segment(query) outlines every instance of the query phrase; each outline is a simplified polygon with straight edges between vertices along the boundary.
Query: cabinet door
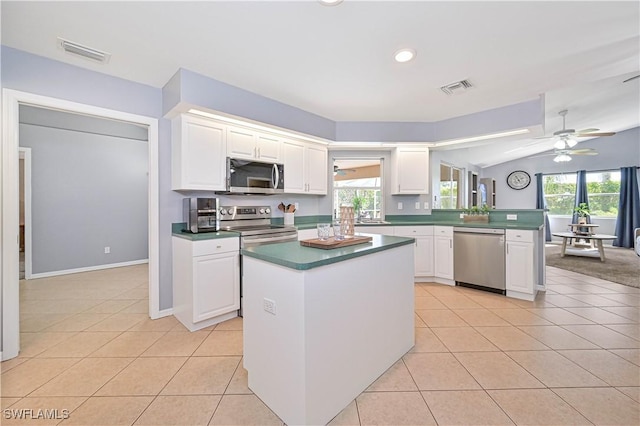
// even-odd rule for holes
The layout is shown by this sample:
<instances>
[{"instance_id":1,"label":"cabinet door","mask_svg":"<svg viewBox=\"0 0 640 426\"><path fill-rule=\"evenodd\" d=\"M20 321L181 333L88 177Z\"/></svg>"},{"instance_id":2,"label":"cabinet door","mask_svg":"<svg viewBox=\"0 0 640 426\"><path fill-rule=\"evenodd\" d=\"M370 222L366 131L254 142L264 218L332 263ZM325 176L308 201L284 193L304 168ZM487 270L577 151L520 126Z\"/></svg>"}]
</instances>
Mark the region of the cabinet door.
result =
<instances>
[{"instance_id":1,"label":"cabinet door","mask_svg":"<svg viewBox=\"0 0 640 426\"><path fill-rule=\"evenodd\" d=\"M453 241L452 237L446 236L436 236L434 238L434 276L447 279L453 279Z\"/></svg>"},{"instance_id":2,"label":"cabinet door","mask_svg":"<svg viewBox=\"0 0 640 426\"><path fill-rule=\"evenodd\" d=\"M506 241L506 267L505 271L506 285L506 290L516 291L522 293L533 294L534 290L534 273L533 269L534 261L534 243Z\"/></svg>"},{"instance_id":3,"label":"cabinet door","mask_svg":"<svg viewBox=\"0 0 640 426\"><path fill-rule=\"evenodd\" d=\"M307 186L306 190L308 193L326 195L327 193L328 165L327 167L327 150L325 147L310 145L307 146L305 151L306 157L305 163L306 171L306 182ZM287 171L285 167L285 177Z\"/></svg>"},{"instance_id":4,"label":"cabinet door","mask_svg":"<svg viewBox=\"0 0 640 426\"><path fill-rule=\"evenodd\" d=\"M304 168L305 148L304 144L291 141L284 141L282 147L283 160L285 176L285 192L290 193L301 193L305 192Z\"/></svg>"},{"instance_id":5,"label":"cabinet door","mask_svg":"<svg viewBox=\"0 0 640 426\"><path fill-rule=\"evenodd\" d=\"M231 252L222 254L194 257L193 264L193 322L201 321L239 309L240 305L239 260L239 252Z\"/></svg>"},{"instance_id":6,"label":"cabinet door","mask_svg":"<svg viewBox=\"0 0 640 426\"><path fill-rule=\"evenodd\" d=\"M217 123L186 116L175 118L172 124L172 190L224 190L226 175L226 140L225 127Z\"/></svg>"},{"instance_id":7,"label":"cabinet door","mask_svg":"<svg viewBox=\"0 0 640 426\"><path fill-rule=\"evenodd\" d=\"M421 236L416 238L416 243L414 252L415 260L415 277L430 277L434 276L434 237L430 236Z\"/></svg>"},{"instance_id":8,"label":"cabinet door","mask_svg":"<svg viewBox=\"0 0 640 426\"><path fill-rule=\"evenodd\" d=\"M264 161L273 162L280 162L280 140L274 136L262 134L258 134L256 139L257 145L257 158Z\"/></svg>"},{"instance_id":9,"label":"cabinet door","mask_svg":"<svg viewBox=\"0 0 640 426\"><path fill-rule=\"evenodd\" d=\"M394 151L393 174L395 178L393 190L394 194L429 194L429 157L428 148L422 147L414 148L398 148Z\"/></svg>"},{"instance_id":10,"label":"cabinet door","mask_svg":"<svg viewBox=\"0 0 640 426\"><path fill-rule=\"evenodd\" d=\"M228 142L227 154L229 157L238 158L253 159L257 158L256 137L255 133L249 130L239 128L229 127L227 134L227 144Z\"/></svg>"}]
</instances>

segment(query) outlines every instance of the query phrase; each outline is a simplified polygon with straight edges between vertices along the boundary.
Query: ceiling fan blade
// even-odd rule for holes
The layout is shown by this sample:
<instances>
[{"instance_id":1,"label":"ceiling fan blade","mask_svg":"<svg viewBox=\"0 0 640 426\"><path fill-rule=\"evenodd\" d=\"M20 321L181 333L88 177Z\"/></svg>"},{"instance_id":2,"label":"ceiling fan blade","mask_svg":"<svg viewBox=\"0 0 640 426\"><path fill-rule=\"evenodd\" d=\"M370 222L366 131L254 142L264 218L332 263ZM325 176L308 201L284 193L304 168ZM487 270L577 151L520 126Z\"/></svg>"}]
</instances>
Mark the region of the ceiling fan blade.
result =
<instances>
[{"instance_id":1,"label":"ceiling fan blade","mask_svg":"<svg viewBox=\"0 0 640 426\"><path fill-rule=\"evenodd\" d=\"M578 134L582 134L596 132L601 129L595 128L586 128L588 129L583 129L576 132Z\"/></svg>"},{"instance_id":2,"label":"ceiling fan blade","mask_svg":"<svg viewBox=\"0 0 640 426\"><path fill-rule=\"evenodd\" d=\"M596 152L596 150L591 148L577 148L579 149L569 150L566 152L571 153L575 153L579 154L583 153Z\"/></svg>"},{"instance_id":3,"label":"ceiling fan blade","mask_svg":"<svg viewBox=\"0 0 640 426\"><path fill-rule=\"evenodd\" d=\"M551 139L557 136L555 135L548 135L544 136L541 136L533 138L534 139Z\"/></svg>"},{"instance_id":4,"label":"ceiling fan blade","mask_svg":"<svg viewBox=\"0 0 640 426\"><path fill-rule=\"evenodd\" d=\"M577 134L574 136L579 137L593 137L608 136L612 136L616 134L616 132L598 132L600 133L595 133Z\"/></svg>"}]
</instances>

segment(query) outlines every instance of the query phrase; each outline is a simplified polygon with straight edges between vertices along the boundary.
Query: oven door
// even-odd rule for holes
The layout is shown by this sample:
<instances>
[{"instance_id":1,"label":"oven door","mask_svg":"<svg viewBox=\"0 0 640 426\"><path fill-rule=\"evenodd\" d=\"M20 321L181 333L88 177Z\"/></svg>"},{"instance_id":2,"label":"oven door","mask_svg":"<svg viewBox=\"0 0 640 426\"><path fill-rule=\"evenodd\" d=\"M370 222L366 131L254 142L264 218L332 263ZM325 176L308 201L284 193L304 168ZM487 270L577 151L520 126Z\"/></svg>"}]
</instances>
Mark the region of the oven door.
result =
<instances>
[{"instance_id":1,"label":"oven door","mask_svg":"<svg viewBox=\"0 0 640 426\"><path fill-rule=\"evenodd\" d=\"M246 248L259 246L269 244L296 241L298 240L297 231L282 233L274 234L268 234L245 236L241 236L241 248ZM243 257L241 254L240 259L240 308L238 312L239 316L243 317L243 291L242 287L243 267Z\"/></svg>"},{"instance_id":2,"label":"oven door","mask_svg":"<svg viewBox=\"0 0 640 426\"><path fill-rule=\"evenodd\" d=\"M292 233L285 233L272 235L266 234L260 235L244 236L241 238L241 242L242 248L256 247L257 246L285 242L298 241L297 231Z\"/></svg>"}]
</instances>

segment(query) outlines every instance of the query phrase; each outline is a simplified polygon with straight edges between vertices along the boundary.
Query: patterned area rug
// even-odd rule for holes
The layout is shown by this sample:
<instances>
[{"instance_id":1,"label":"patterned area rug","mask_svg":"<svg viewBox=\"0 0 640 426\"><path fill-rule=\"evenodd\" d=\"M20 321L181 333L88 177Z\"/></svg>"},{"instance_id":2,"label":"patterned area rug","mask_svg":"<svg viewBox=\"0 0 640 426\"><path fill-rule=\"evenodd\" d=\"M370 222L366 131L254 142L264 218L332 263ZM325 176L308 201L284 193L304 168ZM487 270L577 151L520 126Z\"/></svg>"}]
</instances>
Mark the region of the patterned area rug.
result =
<instances>
[{"instance_id":1,"label":"patterned area rug","mask_svg":"<svg viewBox=\"0 0 640 426\"><path fill-rule=\"evenodd\" d=\"M601 262L598 257L593 257L566 255L565 257L560 257L561 245L547 245L545 249L546 261L547 266L551 266L579 273L634 287L640 287L640 257L636 255L634 249L617 248L605 246L605 262Z\"/></svg>"}]
</instances>

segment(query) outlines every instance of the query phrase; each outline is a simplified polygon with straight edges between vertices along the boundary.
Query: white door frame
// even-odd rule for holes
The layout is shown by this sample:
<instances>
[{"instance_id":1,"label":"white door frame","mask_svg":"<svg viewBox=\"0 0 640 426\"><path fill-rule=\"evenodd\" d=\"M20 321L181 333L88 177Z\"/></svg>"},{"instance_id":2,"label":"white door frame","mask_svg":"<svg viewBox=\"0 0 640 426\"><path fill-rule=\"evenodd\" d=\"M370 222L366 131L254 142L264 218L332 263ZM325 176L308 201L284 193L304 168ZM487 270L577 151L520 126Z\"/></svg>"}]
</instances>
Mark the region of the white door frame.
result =
<instances>
[{"instance_id":1,"label":"white door frame","mask_svg":"<svg viewBox=\"0 0 640 426\"><path fill-rule=\"evenodd\" d=\"M25 265L25 279L31 279L32 269L32 238L31 193L32 189L31 184L31 148L23 147L19 147L19 158L24 161L23 177L24 195L24 227L25 251L24 255Z\"/></svg>"},{"instance_id":2,"label":"white door frame","mask_svg":"<svg viewBox=\"0 0 640 426\"><path fill-rule=\"evenodd\" d=\"M0 177L0 186L2 205L1 234L2 251L1 296L2 310L2 352L0 358L4 360L16 357L19 351L19 292L18 275L19 253L19 196L18 192L19 172L19 105L23 104L125 121L147 126L148 130L148 155L149 177L148 191L149 279L149 316L153 319L172 314L170 309L160 312L159 305L159 196L158 157L158 119L34 94L10 89L2 89L2 121L3 125L2 144L2 173Z\"/></svg>"}]
</instances>

